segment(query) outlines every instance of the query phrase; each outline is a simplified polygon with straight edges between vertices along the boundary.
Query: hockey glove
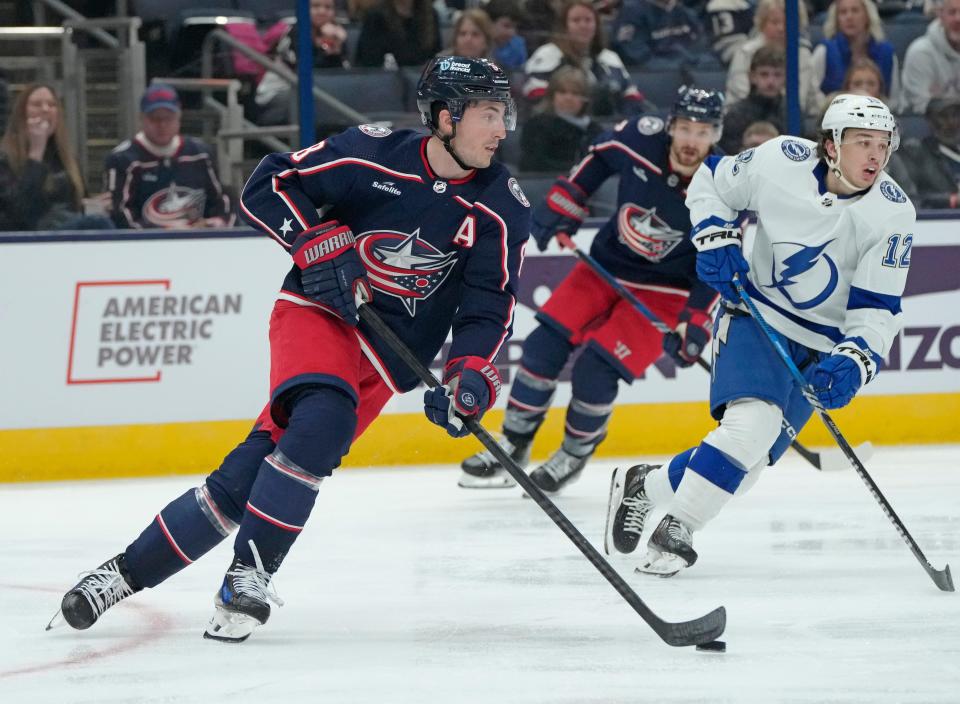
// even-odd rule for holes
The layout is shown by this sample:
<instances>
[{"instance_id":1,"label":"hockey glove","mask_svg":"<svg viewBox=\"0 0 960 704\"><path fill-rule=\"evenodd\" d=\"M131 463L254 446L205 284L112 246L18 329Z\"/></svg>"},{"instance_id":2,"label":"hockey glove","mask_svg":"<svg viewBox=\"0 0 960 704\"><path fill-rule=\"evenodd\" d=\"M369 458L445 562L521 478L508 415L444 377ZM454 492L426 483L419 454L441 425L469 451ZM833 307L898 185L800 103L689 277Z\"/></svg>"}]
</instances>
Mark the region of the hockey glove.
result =
<instances>
[{"instance_id":1,"label":"hockey glove","mask_svg":"<svg viewBox=\"0 0 960 704\"><path fill-rule=\"evenodd\" d=\"M750 269L748 262L744 259L741 248L742 234L738 228L723 228L711 227L695 233L692 239L698 251L696 261L696 271L699 278L720 293L723 298L732 303L739 303L740 297L732 282L735 274L740 274L742 278Z\"/></svg>"},{"instance_id":2,"label":"hockey glove","mask_svg":"<svg viewBox=\"0 0 960 704\"><path fill-rule=\"evenodd\" d=\"M868 347L864 339L859 337L843 339L816 367L811 378L811 384L821 404L825 409L837 409L846 406L854 397L860 388L874 378L882 366L882 359Z\"/></svg>"},{"instance_id":3,"label":"hockey glove","mask_svg":"<svg viewBox=\"0 0 960 704\"><path fill-rule=\"evenodd\" d=\"M679 316L679 323L675 330L664 335L663 342L663 350L679 367L686 368L696 363L710 342L712 319L706 312L695 309L684 309Z\"/></svg>"},{"instance_id":4,"label":"hockey glove","mask_svg":"<svg viewBox=\"0 0 960 704\"><path fill-rule=\"evenodd\" d=\"M560 231L570 235L574 235L589 213L586 204L588 196L579 186L565 178L559 178L550 189L545 200L534 209L532 215L531 233L540 251L545 251L551 239Z\"/></svg>"},{"instance_id":5,"label":"hockey glove","mask_svg":"<svg viewBox=\"0 0 960 704\"><path fill-rule=\"evenodd\" d=\"M494 365L487 362L484 358L476 356L468 356L449 361L446 366L443 385L429 389L424 393L424 408L427 418L432 422L446 429L448 434L457 438L467 436L470 432L459 417L472 417L478 420L495 403L501 388L501 381L499 373Z\"/></svg>"},{"instance_id":6,"label":"hockey glove","mask_svg":"<svg viewBox=\"0 0 960 704\"><path fill-rule=\"evenodd\" d=\"M294 242L291 252L295 263L301 270L301 281L305 295L312 300L333 311L347 323L355 326L358 322L357 301L370 302L374 296L365 270L354 248L355 237L348 227L333 219L301 233Z\"/></svg>"}]
</instances>

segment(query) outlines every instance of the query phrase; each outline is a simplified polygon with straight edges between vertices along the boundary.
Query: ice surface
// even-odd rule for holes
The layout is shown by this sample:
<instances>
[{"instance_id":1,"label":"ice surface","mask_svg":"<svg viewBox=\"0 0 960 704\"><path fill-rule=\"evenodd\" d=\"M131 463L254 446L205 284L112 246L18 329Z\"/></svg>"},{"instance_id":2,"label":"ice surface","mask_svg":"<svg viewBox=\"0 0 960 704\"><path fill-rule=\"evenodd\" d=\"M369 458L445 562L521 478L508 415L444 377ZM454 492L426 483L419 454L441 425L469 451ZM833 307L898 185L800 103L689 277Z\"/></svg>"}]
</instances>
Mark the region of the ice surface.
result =
<instances>
[{"instance_id":1,"label":"ice surface","mask_svg":"<svg viewBox=\"0 0 960 704\"><path fill-rule=\"evenodd\" d=\"M42 630L77 574L120 552L164 504L202 478L12 485L0 489L0 702L98 703L143 702L404 702L695 703L960 702L960 595L937 591L854 472L819 473L792 453L694 539L701 558L694 568L670 580L633 574L631 558L611 558L643 600L665 619L688 619L724 604L729 612L725 655L665 646L537 507L517 490L459 490L456 468L348 470L324 482L310 523L275 580L285 605L243 645L230 646L201 639L215 590L229 561L231 540L160 587L137 595L115 608L89 631ZM887 448L879 447L867 467L936 568L950 562L960 574L960 447ZM616 463L596 461L557 504L600 549L610 471Z\"/></svg>"}]
</instances>

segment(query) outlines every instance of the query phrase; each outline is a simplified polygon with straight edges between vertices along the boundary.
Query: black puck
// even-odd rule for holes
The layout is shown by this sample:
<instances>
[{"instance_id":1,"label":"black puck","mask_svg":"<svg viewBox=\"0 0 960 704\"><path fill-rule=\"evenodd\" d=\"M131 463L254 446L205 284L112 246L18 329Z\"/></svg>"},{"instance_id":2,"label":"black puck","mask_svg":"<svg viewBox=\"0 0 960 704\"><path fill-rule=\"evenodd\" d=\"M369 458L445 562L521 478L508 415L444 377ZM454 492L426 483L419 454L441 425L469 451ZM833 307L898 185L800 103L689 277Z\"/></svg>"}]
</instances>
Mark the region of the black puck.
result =
<instances>
[{"instance_id":1,"label":"black puck","mask_svg":"<svg viewBox=\"0 0 960 704\"><path fill-rule=\"evenodd\" d=\"M715 640L704 644L700 644L696 646L696 651L715 652L726 652L726 642L719 640Z\"/></svg>"}]
</instances>

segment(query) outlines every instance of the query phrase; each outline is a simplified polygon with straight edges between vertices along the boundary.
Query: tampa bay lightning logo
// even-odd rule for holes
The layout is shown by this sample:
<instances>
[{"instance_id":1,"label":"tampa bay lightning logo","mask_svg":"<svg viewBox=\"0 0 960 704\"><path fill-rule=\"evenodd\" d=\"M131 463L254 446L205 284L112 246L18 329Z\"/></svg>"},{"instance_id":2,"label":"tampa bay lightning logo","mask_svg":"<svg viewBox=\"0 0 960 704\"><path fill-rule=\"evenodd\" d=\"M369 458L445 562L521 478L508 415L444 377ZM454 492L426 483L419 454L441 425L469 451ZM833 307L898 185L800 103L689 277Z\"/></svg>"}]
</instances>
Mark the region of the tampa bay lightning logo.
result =
<instances>
[{"instance_id":1,"label":"tampa bay lightning logo","mask_svg":"<svg viewBox=\"0 0 960 704\"><path fill-rule=\"evenodd\" d=\"M735 162L732 168L732 174L736 175L740 172L741 165L745 164L752 160L755 150L751 148L739 153L736 157Z\"/></svg>"},{"instance_id":2,"label":"tampa bay lightning logo","mask_svg":"<svg viewBox=\"0 0 960 704\"><path fill-rule=\"evenodd\" d=\"M415 315L417 302L430 297L446 279L456 262L457 252L444 253L419 237L420 229L410 234L392 231L378 231L362 233L357 239L356 247L375 291L400 299L411 317Z\"/></svg>"},{"instance_id":3,"label":"tampa bay lightning logo","mask_svg":"<svg viewBox=\"0 0 960 704\"><path fill-rule=\"evenodd\" d=\"M837 264L823 251L833 240L818 246L807 246L797 243L782 242L774 244L774 255L771 274L772 283L764 288L776 288L797 310L806 310L816 307L828 299L836 289L839 277ZM801 294L806 300L800 300Z\"/></svg>"},{"instance_id":4,"label":"tampa bay lightning logo","mask_svg":"<svg viewBox=\"0 0 960 704\"><path fill-rule=\"evenodd\" d=\"M790 159L797 162L802 162L810 157L811 151L809 147L795 140L786 139L781 144L781 148L784 154Z\"/></svg>"},{"instance_id":5,"label":"tampa bay lightning logo","mask_svg":"<svg viewBox=\"0 0 960 704\"><path fill-rule=\"evenodd\" d=\"M905 203L907 200L906 196L892 181L882 181L880 184L880 191L883 196L889 200L896 203Z\"/></svg>"}]
</instances>

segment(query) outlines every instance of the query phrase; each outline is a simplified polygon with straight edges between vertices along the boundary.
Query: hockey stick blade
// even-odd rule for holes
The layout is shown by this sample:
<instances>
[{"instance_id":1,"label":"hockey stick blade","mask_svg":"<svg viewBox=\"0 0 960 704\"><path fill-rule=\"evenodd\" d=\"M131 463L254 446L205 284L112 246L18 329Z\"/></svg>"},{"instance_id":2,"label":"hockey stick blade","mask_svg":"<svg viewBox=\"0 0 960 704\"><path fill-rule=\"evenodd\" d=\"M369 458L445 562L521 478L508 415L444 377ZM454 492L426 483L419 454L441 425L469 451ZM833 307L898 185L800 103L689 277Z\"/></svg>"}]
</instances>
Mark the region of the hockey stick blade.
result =
<instances>
[{"instance_id":1,"label":"hockey stick blade","mask_svg":"<svg viewBox=\"0 0 960 704\"><path fill-rule=\"evenodd\" d=\"M850 462L839 448L828 448L819 452L819 470L827 472L849 470L851 466ZM856 454L862 462L867 462L874 456L874 447L869 441L861 444L854 448Z\"/></svg>"},{"instance_id":2,"label":"hockey stick blade","mask_svg":"<svg viewBox=\"0 0 960 704\"><path fill-rule=\"evenodd\" d=\"M672 646L687 646L704 644L717 639L725 631L726 613L722 606L700 618L678 623L664 621L651 610L563 513L543 493L486 429L474 418L463 418L465 425L548 516L664 642ZM359 310L360 318L399 356L427 387L433 388L442 384L368 304L360 305Z\"/></svg>"}]
</instances>

